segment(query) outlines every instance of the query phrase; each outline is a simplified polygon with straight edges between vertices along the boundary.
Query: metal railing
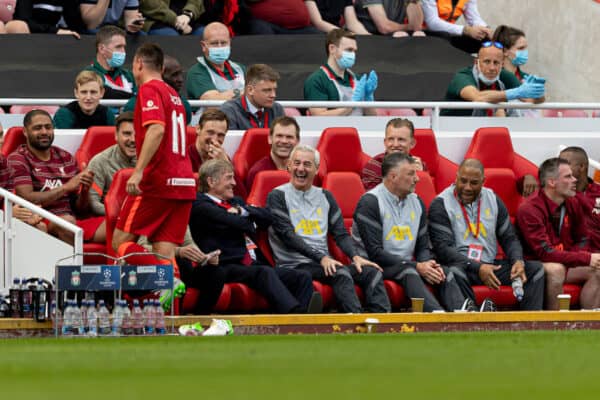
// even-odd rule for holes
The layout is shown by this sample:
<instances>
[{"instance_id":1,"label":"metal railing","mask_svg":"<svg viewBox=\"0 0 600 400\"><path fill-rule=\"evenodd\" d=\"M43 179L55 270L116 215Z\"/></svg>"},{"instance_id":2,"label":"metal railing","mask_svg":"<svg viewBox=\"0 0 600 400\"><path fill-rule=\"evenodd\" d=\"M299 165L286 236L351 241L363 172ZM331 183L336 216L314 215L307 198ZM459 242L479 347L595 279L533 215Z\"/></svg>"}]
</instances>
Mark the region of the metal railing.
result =
<instances>
[{"instance_id":1,"label":"metal railing","mask_svg":"<svg viewBox=\"0 0 600 400\"><path fill-rule=\"evenodd\" d=\"M357 108L403 108L432 109L431 118L431 128L435 130L439 129L440 109L497 109L501 108L508 109L540 109L568 109L591 110L600 110L600 103L578 103L574 102L556 103L544 103L538 104L515 102L489 103L481 102L416 101L377 101L373 102L333 101L295 101L283 100L278 102L284 107L307 108L311 107L334 108L342 107ZM16 98L0 98L0 105L64 105L76 99L38 99ZM225 101L221 100L189 100L191 107L212 107L219 106ZM108 106L124 106L128 100L101 100L101 104Z\"/></svg>"}]
</instances>

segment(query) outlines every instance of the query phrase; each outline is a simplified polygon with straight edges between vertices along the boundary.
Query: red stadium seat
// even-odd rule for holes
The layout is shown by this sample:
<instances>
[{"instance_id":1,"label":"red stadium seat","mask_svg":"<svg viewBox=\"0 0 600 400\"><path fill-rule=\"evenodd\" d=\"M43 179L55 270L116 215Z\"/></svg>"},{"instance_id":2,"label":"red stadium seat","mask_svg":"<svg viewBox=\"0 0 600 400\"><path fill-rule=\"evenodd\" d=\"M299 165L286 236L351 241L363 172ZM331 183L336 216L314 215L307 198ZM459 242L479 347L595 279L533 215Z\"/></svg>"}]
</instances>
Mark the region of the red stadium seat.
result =
<instances>
[{"instance_id":1,"label":"red stadium seat","mask_svg":"<svg viewBox=\"0 0 600 400\"><path fill-rule=\"evenodd\" d=\"M107 254L115 256L115 252L112 247L112 242L113 232L116 226L116 222L120 212L123 203L127 195L126 186L127 181L131 176L134 168L126 168L116 172L114 176L110 187L105 198L106 224L106 250Z\"/></svg>"},{"instance_id":2,"label":"red stadium seat","mask_svg":"<svg viewBox=\"0 0 600 400\"><path fill-rule=\"evenodd\" d=\"M75 158L78 164L80 169L83 169L83 165L88 165L90 160L97 154L116 143L115 136L116 128L113 126L94 126L89 128L88 128L84 136L78 149L75 154Z\"/></svg>"},{"instance_id":3,"label":"red stadium seat","mask_svg":"<svg viewBox=\"0 0 600 400\"><path fill-rule=\"evenodd\" d=\"M285 115L291 117L295 117L302 116L301 112L296 108L292 107L285 107L284 110Z\"/></svg>"},{"instance_id":4,"label":"red stadium seat","mask_svg":"<svg viewBox=\"0 0 600 400\"><path fill-rule=\"evenodd\" d=\"M253 165L259 160L269 155L270 153L270 147L268 143L269 129L263 128L254 128L246 131L240 142L237 150L233 157L232 161L237 182L245 184L248 172ZM252 188L246 188L248 192Z\"/></svg>"},{"instance_id":5,"label":"red stadium seat","mask_svg":"<svg viewBox=\"0 0 600 400\"><path fill-rule=\"evenodd\" d=\"M431 129L415 129L414 135L416 143L415 147L411 150L411 154L420 157L425 164L428 172L432 179L437 193L439 193L455 181L458 168L456 164L444 157L439 153L434 133Z\"/></svg>"},{"instance_id":6,"label":"red stadium seat","mask_svg":"<svg viewBox=\"0 0 600 400\"><path fill-rule=\"evenodd\" d=\"M523 200L523 197L519 194L517 190L515 174L511 169L505 168L490 168L485 170L485 186L491 189L499 196L506 206L513 223L519 206Z\"/></svg>"},{"instance_id":7,"label":"red stadium seat","mask_svg":"<svg viewBox=\"0 0 600 400\"><path fill-rule=\"evenodd\" d=\"M569 294L571 297L570 304L572 309L578 306L579 306L581 287L581 286L573 284L564 284L563 287L563 293L565 294Z\"/></svg>"},{"instance_id":8,"label":"red stadium seat","mask_svg":"<svg viewBox=\"0 0 600 400\"><path fill-rule=\"evenodd\" d=\"M408 108L378 108L377 107L376 112L378 116L397 116L406 117L415 116L419 115L412 109Z\"/></svg>"},{"instance_id":9,"label":"red stadium seat","mask_svg":"<svg viewBox=\"0 0 600 400\"><path fill-rule=\"evenodd\" d=\"M557 118L562 116L562 112L560 110L556 109L545 109L543 110L542 111L542 116L546 118Z\"/></svg>"},{"instance_id":10,"label":"red stadium seat","mask_svg":"<svg viewBox=\"0 0 600 400\"><path fill-rule=\"evenodd\" d=\"M269 309L269 303L258 292L244 284L240 283L231 283L227 284L231 289L231 299L229 307L229 310L237 312L263 311Z\"/></svg>"},{"instance_id":11,"label":"red stadium seat","mask_svg":"<svg viewBox=\"0 0 600 400\"><path fill-rule=\"evenodd\" d=\"M596 118L600 118L600 110L596 110L592 112L592 117Z\"/></svg>"},{"instance_id":12,"label":"red stadium seat","mask_svg":"<svg viewBox=\"0 0 600 400\"><path fill-rule=\"evenodd\" d=\"M504 309L514 309L518 308L518 302L514 296L511 286L500 286L499 290L490 289L486 286L480 285L474 285L472 287L475 294L477 305L481 304L485 298L489 298L493 300L499 308Z\"/></svg>"},{"instance_id":13,"label":"red stadium seat","mask_svg":"<svg viewBox=\"0 0 600 400\"><path fill-rule=\"evenodd\" d=\"M1 151L4 156L6 157L11 153L16 150L18 146L26 143L26 138L23 131L23 127L14 126L10 128L5 132L4 136L4 140Z\"/></svg>"},{"instance_id":14,"label":"red stadium seat","mask_svg":"<svg viewBox=\"0 0 600 400\"><path fill-rule=\"evenodd\" d=\"M186 127L186 147L195 142L197 136L197 132L196 127L189 125L187 126Z\"/></svg>"},{"instance_id":15,"label":"red stadium seat","mask_svg":"<svg viewBox=\"0 0 600 400\"><path fill-rule=\"evenodd\" d=\"M537 166L514 151L510 134L507 128L503 127L487 127L477 129L472 139L464 158L474 158L480 160L486 170L486 177L490 168L507 168L513 171L517 180L521 181L524 176L528 174L537 177L538 170Z\"/></svg>"},{"instance_id":16,"label":"red stadium seat","mask_svg":"<svg viewBox=\"0 0 600 400\"><path fill-rule=\"evenodd\" d=\"M318 182L322 182L328 172L354 172L360 176L364 165L372 158L367 154L363 152L358 131L352 127L335 127L325 129L321 135L316 148L320 153L321 158L317 176Z\"/></svg>"},{"instance_id":17,"label":"red stadium seat","mask_svg":"<svg viewBox=\"0 0 600 400\"><path fill-rule=\"evenodd\" d=\"M427 172L423 171L417 171L417 173L419 180L416 185L415 189L415 193L422 199L426 208L426 210L437 195L436 190L431 177Z\"/></svg>"},{"instance_id":18,"label":"red stadium seat","mask_svg":"<svg viewBox=\"0 0 600 400\"><path fill-rule=\"evenodd\" d=\"M588 118L589 116L586 110L576 109L566 109L562 111L562 117L565 118Z\"/></svg>"},{"instance_id":19,"label":"red stadium seat","mask_svg":"<svg viewBox=\"0 0 600 400\"><path fill-rule=\"evenodd\" d=\"M10 107L10 114L25 114L30 111L38 109L47 111L52 117L59 108L59 106L45 105L14 105Z\"/></svg>"},{"instance_id":20,"label":"red stadium seat","mask_svg":"<svg viewBox=\"0 0 600 400\"><path fill-rule=\"evenodd\" d=\"M183 314L189 314L193 313L195 307L198 301L201 292L197 289L188 287L182 299L182 304L179 306ZM225 284L216 305L214 306L213 311L222 313L227 311L229 308L231 300L231 287L229 284Z\"/></svg>"}]
</instances>

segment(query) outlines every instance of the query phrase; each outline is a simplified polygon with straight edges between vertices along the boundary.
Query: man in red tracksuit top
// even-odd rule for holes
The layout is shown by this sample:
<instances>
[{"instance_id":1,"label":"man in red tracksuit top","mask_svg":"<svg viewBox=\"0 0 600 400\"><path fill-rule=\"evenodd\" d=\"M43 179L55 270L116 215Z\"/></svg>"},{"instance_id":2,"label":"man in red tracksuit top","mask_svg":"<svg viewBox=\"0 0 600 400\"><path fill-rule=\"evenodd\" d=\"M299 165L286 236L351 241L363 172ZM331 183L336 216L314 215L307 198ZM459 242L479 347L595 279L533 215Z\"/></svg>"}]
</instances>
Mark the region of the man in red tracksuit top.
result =
<instances>
[{"instance_id":1,"label":"man in red tracksuit top","mask_svg":"<svg viewBox=\"0 0 600 400\"><path fill-rule=\"evenodd\" d=\"M600 184L598 184L588 177L588 171L589 167L588 156L583 148L575 146L571 146L564 149L560 152L559 157L568 161L574 175L577 179L576 189L577 193L576 198L581 201L586 216L585 220L590 242L590 248L594 251L600 251Z\"/></svg>"},{"instance_id":2,"label":"man in red tracksuit top","mask_svg":"<svg viewBox=\"0 0 600 400\"><path fill-rule=\"evenodd\" d=\"M518 209L517 222L526 256L543 262L546 278L546 309L558 309L557 295L561 293L563 283L583 284L580 299L581 307L587 309L600 307L600 254L590 252L585 220L587 217L581 202L575 198L577 178L574 177L568 161L557 158L551 158L542 163L539 169L541 189L537 195L530 198Z\"/></svg>"}]
</instances>

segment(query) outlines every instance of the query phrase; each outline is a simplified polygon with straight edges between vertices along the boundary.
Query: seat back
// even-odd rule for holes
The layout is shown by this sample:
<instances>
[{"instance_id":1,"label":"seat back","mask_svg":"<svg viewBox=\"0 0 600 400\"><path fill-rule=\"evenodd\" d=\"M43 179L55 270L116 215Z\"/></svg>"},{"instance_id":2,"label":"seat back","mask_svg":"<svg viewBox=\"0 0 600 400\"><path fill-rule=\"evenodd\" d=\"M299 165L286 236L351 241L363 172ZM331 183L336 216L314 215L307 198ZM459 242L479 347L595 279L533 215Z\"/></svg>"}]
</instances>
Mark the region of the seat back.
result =
<instances>
[{"instance_id":1,"label":"seat back","mask_svg":"<svg viewBox=\"0 0 600 400\"><path fill-rule=\"evenodd\" d=\"M253 165L259 160L269 155L270 149L268 142L269 129L265 128L252 128L245 132L240 142L237 150L233 157L234 172L237 180L245 184L248 172ZM251 188L245 188L250 192Z\"/></svg>"},{"instance_id":2,"label":"seat back","mask_svg":"<svg viewBox=\"0 0 600 400\"><path fill-rule=\"evenodd\" d=\"M406 117L413 116L417 116L417 114L413 109L409 108L378 108L377 107L376 112L378 116L401 116Z\"/></svg>"},{"instance_id":3,"label":"seat back","mask_svg":"<svg viewBox=\"0 0 600 400\"><path fill-rule=\"evenodd\" d=\"M328 172L354 172L360 176L363 168L370 158L367 154L363 152L358 132L354 127L334 127L323 130L316 148L320 153L321 158L317 176L319 182L322 182Z\"/></svg>"},{"instance_id":4,"label":"seat back","mask_svg":"<svg viewBox=\"0 0 600 400\"><path fill-rule=\"evenodd\" d=\"M78 164L80 169L83 169L83 164L88 165L93 156L97 154L116 143L115 138L115 134L116 128L113 126L94 126L89 128L88 128L78 149L75 154L75 158Z\"/></svg>"},{"instance_id":5,"label":"seat back","mask_svg":"<svg viewBox=\"0 0 600 400\"><path fill-rule=\"evenodd\" d=\"M567 118L588 118L589 116L586 110L576 109L566 109L562 111L562 117Z\"/></svg>"},{"instance_id":6,"label":"seat back","mask_svg":"<svg viewBox=\"0 0 600 400\"><path fill-rule=\"evenodd\" d=\"M59 108L59 106L47 105L14 105L10 107L10 114L25 114L33 110L44 110L48 112L52 117Z\"/></svg>"},{"instance_id":7,"label":"seat back","mask_svg":"<svg viewBox=\"0 0 600 400\"><path fill-rule=\"evenodd\" d=\"M485 186L493 190L505 204L512 220L516 217L517 210L523 198L517 191L516 178L514 173L511 169L505 168L489 168L485 170Z\"/></svg>"},{"instance_id":8,"label":"seat back","mask_svg":"<svg viewBox=\"0 0 600 400\"><path fill-rule=\"evenodd\" d=\"M195 142L197 135L196 127L189 125L187 126L186 127L186 147Z\"/></svg>"},{"instance_id":9,"label":"seat back","mask_svg":"<svg viewBox=\"0 0 600 400\"><path fill-rule=\"evenodd\" d=\"M26 143L26 138L22 127L15 126L10 128L5 132L4 137L4 141L1 149L2 153L5 157L17 149L17 147L21 145Z\"/></svg>"},{"instance_id":10,"label":"seat back","mask_svg":"<svg viewBox=\"0 0 600 400\"><path fill-rule=\"evenodd\" d=\"M10 21L13 19L14 11L15 13L16 0L0 0L0 21L5 23Z\"/></svg>"},{"instance_id":11,"label":"seat back","mask_svg":"<svg viewBox=\"0 0 600 400\"><path fill-rule=\"evenodd\" d=\"M419 179L415 187L415 192L422 200L427 210L437 194L435 186L431 177L427 172L423 171L416 171Z\"/></svg>"},{"instance_id":12,"label":"seat back","mask_svg":"<svg viewBox=\"0 0 600 400\"><path fill-rule=\"evenodd\" d=\"M288 182L289 182L290 178L288 171L278 170L264 170L266 171L261 171L256 175L252 189L247 198L247 203L261 207L265 207L268 194L275 188Z\"/></svg>"},{"instance_id":13,"label":"seat back","mask_svg":"<svg viewBox=\"0 0 600 400\"><path fill-rule=\"evenodd\" d=\"M446 158L442 156L439 152L436 139L433 130L429 129L415 129L414 135L416 143L415 147L411 150L411 154L420 157L426 166L427 170L434 185L436 192L439 193L452 183L454 182L458 169L458 165Z\"/></svg>"},{"instance_id":14,"label":"seat back","mask_svg":"<svg viewBox=\"0 0 600 400\"><path fill-rule=\"evenodd\" d=\"M117 220L123 203L127 195L126 186L127 180L132 176L133 168L120 169L115 173L110 187L105 198L106 224L106 232L107 254L115 256L115 252L112 248L112 239Z\"/></svg>"},{"instance_id":15,"label":"seat back","mask_svg":"<svg viewBox=\"0 0 600 400\"><path fill-rule=\"evenodd\" d=\"M485 169L492 168L506 168L513 169L515 153L509 131L506 127L485 127L476 130L464 158L474 158L479 160L483 165Z\"/></svg>"}]
</instances>

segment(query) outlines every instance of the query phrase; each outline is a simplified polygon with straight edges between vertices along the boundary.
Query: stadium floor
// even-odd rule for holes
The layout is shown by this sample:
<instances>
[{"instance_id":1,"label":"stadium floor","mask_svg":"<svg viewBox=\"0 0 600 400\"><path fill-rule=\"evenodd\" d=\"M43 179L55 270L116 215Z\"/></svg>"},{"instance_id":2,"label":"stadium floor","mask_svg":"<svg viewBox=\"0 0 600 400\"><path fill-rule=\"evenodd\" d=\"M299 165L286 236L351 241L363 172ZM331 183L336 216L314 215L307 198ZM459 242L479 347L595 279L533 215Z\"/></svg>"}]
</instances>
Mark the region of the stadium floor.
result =
<instances>
[{"instance_id":1,"label":"stadium floor","mask_svg":"<svg viewBox=\"0 0 600 400\"><path fill-rule=\"evenodd\" d=\"M271 314L257 315L232 315L186 316L167 317L167 324L177 326L199 322L204 326L210 325L212 318L225 318L231 320L237 335L266 335L364 333L371 331L379 333L409 333L471 331L509 331L532 330L561 330L600 329L600 312L594 311L573 310L568 312L551 312L547 311L533 312L454 313L400 313L378 314L321 314L275 315ZM0 322L0 338L34 337L49 337L55 335L50 322L39 323L29 319L18 319L2 318ZM374 324L367 319L374 319L378 322Z\"/></svg>"},{"instance_id":2,"label":"stadium floor","mask_svg":"<svg viewBox=\"0 0 600 400\"><path fill-rule=\"evenodd\" d=\"M34 339L0 340L0 393L3 399L163 399L182 398L205 399L379 399L394 398L417 399L577 399L596 398L600 385L597 375L597 362L600 351L600 331L524 331L518 332L426 333L418 335L311 335L200 337L169 337L106 339Z\"/></svg>"}]
</instances>

